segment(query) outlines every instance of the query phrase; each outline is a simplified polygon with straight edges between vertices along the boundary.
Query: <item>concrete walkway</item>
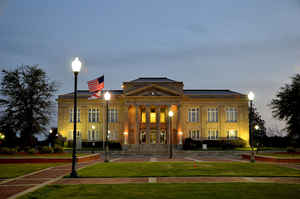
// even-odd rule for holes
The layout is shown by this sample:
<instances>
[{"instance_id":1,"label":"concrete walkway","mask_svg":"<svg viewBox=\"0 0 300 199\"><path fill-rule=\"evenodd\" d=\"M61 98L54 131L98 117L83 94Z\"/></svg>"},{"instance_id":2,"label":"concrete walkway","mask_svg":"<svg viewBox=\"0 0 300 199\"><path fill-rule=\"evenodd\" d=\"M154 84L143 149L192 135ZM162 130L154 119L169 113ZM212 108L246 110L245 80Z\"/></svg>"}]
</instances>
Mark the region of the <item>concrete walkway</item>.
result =
<instances>
[{"instance_id":1,"label":"concrete walkway","mask_svg":"<svg viewBox=\"0 0 300 199\"><path fill-rule=\"evenodd\" d=\"M294 177L142 177L138 178L82 178L76 179L64 178L52 183L53 184L82 184L117 184L138 183L226 183L235 182L268 183L283 183L300 184L300 178Z\"/></svg>"}]
</instances>

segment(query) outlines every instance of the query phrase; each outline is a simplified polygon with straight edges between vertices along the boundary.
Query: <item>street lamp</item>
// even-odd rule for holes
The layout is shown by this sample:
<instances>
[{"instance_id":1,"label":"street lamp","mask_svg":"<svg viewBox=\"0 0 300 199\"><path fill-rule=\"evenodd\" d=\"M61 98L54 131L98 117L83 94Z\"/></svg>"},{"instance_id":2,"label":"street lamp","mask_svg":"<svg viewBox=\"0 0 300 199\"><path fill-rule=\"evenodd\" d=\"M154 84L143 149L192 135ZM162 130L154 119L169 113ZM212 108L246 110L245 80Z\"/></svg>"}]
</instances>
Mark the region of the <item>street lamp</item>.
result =
<instances>
[{"instance_id":1,"label":"street lamp","mask_svg":"<svg viewBox=\"0 0 300 199\"><path fill-rule=\"evenodd\" d=\"M174 114L173 111L170 110L168 114L169 118L169 148L170 152L169 157L171 160L173 156L172 145L172 137L171 133L172 135L172 130L171 125L172 121L171 121Z\"/></svg>"},{"instance_id":2,"label":"street lamp","mask_svg":"<svg viewBox=\"0 0 300 199\"><path fill-rule=\"evenodd\" d=\"M110 100L111 96L109 92L107 90L104 95L104 98L106 102L106 133L105 148L105 158L104 162L109 162L108 157L108 149L109 151L108 142L108 118L109 120L108 115L108 101Z\"/></svg>"},{"instance_id":3,"label":"street lamp","mask_svg":"<svg viewBox=\"0 0 300 199\"><path fill-rule=\"evenodd\" d=\"M74 178L78 177L76 170L76 133L77 113L77 80L78 74L80 71L82 64L78 57L76 57L72 62L72 70L74 74L74 120L73 139L73 143L72 160L72 170L70 175L73 179Z\"/></svg>"},{"instance_id":4,"label":"street lamp","mask_svg":"<svg viewBox=\"0 0 300 199\"><path fill-rule=\"evenodd\" d=\"M252 129L252 125L253 109L253 101L255 98L255 96L253 92L251 90L248 95L248 98L250 102L250 107L249 122L249 131L251 138L251 155L250 162L254 163L255 162L254 151L253 145L254 139L253 133L254 133Z\"/></svg>"},{"instance_id":5,"label":"street lamp","mask_svg":"<svg viewBox=\"0 0 300 199\"><path fill-rule=\"evenodd\" d=\"M259 130L260 129L258 125L256 125L254 126L255 130Z\"/></svg>"},{"instance_id":6,"label":"street lamp","mask_svg":"<svg viewBox=\"0 0 300 199\"><path fill-rule=\"evenodd\" d=\"M92 153L94 153L95 143L95 133L94 129L95 131L95 126L94 125L90 126L92 127Z\"/></svg>"}]
</instances>

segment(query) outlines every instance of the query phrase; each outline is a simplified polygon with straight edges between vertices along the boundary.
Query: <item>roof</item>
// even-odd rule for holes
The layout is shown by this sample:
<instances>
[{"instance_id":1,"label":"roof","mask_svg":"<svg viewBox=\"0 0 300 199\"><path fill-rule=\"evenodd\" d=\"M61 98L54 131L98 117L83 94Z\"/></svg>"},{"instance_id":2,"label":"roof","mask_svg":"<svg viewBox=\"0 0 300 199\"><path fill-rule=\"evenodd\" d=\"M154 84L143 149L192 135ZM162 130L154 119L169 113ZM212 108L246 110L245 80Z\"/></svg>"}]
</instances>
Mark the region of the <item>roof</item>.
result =
<instances>
[{"instance_id":1,"label":"roof","mask_svg":"<svg viewBox=\"0 0 300 199\"><path fill-rule=\"evenodd\" d=\"M136 79L129 82L179 82L174 80L173 80L166 77L143 77Z\"/></svg>"},{"instance_id":2,"label":"roof","mask_svg":"<svg viewBox=\"0 0 300 199\"><path fill-rule=\"evenodd\" d=\"M218 95L216 96L221 95L239 95L244 96L244 94L243 94L233 91L226 89L228 90L213 90L199 89L201 90L197 89L185 89L184 91L184 95Z\"/></svg>"},{"instance_id":3,"label":"roof","mask_svg":"<svg viewBox=\"0 0 300 199\"><path fill-rule=\"evenodd\" d=\"M93 94L87 90L78 90L77 93L79 95L87 95L89 96ZM123 90L107 90L112 94L116 95L120 94L123 94ZM70 92L72 93L69 93L61 95L59 96L63 96L64 98L64 96L68 97L69 96L73 96L74 92Z\"/></svg>"}]
</instances>

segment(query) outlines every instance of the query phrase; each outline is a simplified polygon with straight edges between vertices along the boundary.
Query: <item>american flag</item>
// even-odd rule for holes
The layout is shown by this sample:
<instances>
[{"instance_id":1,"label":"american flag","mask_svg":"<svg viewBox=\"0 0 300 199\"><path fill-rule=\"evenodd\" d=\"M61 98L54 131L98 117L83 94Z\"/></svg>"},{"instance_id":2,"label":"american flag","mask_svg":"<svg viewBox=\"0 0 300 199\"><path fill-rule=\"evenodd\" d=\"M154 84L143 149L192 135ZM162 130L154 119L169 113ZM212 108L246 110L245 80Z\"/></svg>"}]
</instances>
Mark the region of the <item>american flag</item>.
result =
<instances>
[{"instance_id":1,"label":"american flag","mask_svg":"<svg viewBox=\"0 0 300 199\"><path fill-rule=\"evenodd\" d=\"M101 97L102 92L100 89L100 91L93 93L88 99L88 100L97 99Z\"/></svg>"},{"instance_id":2,"label":"american flag","mask_svg":"<svg viewBox=\"0 0 300 199\"><path fill-rule=\"evenodd\" d=\"M88 84L89 92L96 92L102 90L104 87L104 75L96 79L88 81Z\"/></svg>"}]
</instances>

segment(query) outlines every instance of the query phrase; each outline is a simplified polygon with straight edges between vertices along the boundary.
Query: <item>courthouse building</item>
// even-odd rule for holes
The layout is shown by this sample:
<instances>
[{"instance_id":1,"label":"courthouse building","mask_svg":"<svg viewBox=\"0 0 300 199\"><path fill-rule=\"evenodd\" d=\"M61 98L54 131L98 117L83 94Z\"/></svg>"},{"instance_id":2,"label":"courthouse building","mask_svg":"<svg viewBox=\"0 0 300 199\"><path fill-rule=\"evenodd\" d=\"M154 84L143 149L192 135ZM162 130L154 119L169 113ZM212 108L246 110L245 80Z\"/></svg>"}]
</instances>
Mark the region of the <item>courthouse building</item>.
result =
<instances>
[{"instance_id":1,"label":"courthouse building","mask_svg":"<svg viewBox=\"0 0 300 199\"><path fill-rule=\"evenodd\" d=\"M181 145L187 137L197 140L235 139L240 138L249 143L248 100L246 95L229 90L184 89L184 83L163 77L156 78L139 78L133 81L123 82L122 90L109 90L111 97L109 103L108 118L109 139L113 141L119 142L126 148L141 150L145 148L159 149L165 147L169 142L169 129L173 144ZM84 142L104 141L106 118L106 108L104 98L88 100L91 95L87 90L78 90L77 130L78 139ZM69 140L72 140L73 122L73 93L69 93L58 96L58 131ZM175 115L170 119L167 112L171 109Z\"/></svg>"}]
</instances>

